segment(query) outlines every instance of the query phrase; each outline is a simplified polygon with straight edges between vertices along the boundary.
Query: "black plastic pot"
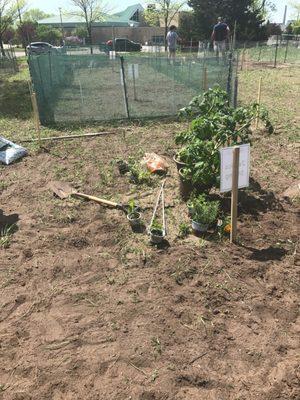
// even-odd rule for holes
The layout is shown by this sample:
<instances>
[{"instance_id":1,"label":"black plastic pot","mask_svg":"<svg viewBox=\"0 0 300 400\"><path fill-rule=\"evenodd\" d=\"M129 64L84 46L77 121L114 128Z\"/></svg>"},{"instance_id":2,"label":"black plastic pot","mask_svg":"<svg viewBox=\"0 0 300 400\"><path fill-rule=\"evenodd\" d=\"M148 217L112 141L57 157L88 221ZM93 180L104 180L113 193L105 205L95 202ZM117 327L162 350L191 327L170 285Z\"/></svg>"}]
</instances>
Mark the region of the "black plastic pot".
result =
<instances>
[{"instance_id":1,"label":"black plastic pot","mask_svg":"<svg viewBox=\"0 0 300 400\"><path fill-rule=\"evenodd\" d=\"M182 173L182 169L181 169L178 171L179 175L179 188L181 196L184 199L182 200L187 200L189 197L194 188L193 184L191 180L185 179Z\"/></svg>"},{"instance_id":2,"label":"black plastic pot","mask_svg":"<svg viewBox=\"0 0 300 400\"><path fill-rule=\"evenodd\" d=\"M173 157L173 161L177 164L176 165L178 172L180 169L185 167L186 165L187 164L181 161L176 157L178 157L176 153Z\"/></svg>"},{"instance_id":3,"label":"black plastic pot","mask_svg":"<svg viewBox=\"0 0 300 400\"><path fill-rule=\"evenodd\" d=\"M162 242L164 238L164 234L163 230L159 229L150 229L150 242L154 244L158 244Z\"/></svg>"},{"instance_id":4,"label":"black plastic pot","mask_svg":"<svg viewBox=\"0 0 300 400\"><path fill-rule=\"evenodd\" d=\"M138 212L134 212L127 215L127 218L132 228L136 228L141 226L141 214Z\"/></svg>"}]
</instances>

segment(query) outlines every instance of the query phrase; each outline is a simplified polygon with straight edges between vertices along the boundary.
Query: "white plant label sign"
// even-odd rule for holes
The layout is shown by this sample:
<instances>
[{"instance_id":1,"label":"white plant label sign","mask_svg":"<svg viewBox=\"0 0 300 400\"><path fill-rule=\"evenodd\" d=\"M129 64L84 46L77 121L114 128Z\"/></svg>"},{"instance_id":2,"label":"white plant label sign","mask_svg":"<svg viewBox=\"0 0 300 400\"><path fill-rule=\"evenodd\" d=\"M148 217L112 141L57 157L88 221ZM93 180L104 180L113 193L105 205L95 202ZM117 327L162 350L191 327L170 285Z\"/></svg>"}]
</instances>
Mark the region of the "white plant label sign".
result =
<instances>
[{"instance_id":1,"label":"white plant label sign","mask_svg":"<svg viewBox=\"0 0 300 400\"><path fill-rule=\"evenodd\" d=\"M116 52L114 51L109 51L109 56L110 60L115 60L116 58Z\"/></svg>"},{"instance_id":2,"label":"white plant label sign","mask_svg":"<svg viewBox=\"0 0 300 400\"><path fill-rule=\"evenodd\" d=\"M221 163L220 192L227 192L232 190L232 177L233 157L233 153L234 147L228 147L220 149ZM244 188L249 186L250 170L250 144L239 145L240 150L239 161L239 172L238 187L239 189Z\"/></svg>"},{"instance_id":3,"label":"white plant label sign","mask_svg":"<svg viewBox=\"0 0 300 400\"><path fill-rule=\"evenodd\" d=\"M134 74L135 79L137 79L139 78L139 65L137 64L129 64L128 67L128 73L129 79L133 80L133 72Z\"/></svg>"},{"instance_id":4,"label":"white plant label sign","mask_svg":"<svg viewBox=\"0 0 300 400\"><path fill-rule=\"evenodd\" d=\"M121 85L124 86L124 82L122 68L120 68L120 77Z\"/></svg>"}]
</instances>

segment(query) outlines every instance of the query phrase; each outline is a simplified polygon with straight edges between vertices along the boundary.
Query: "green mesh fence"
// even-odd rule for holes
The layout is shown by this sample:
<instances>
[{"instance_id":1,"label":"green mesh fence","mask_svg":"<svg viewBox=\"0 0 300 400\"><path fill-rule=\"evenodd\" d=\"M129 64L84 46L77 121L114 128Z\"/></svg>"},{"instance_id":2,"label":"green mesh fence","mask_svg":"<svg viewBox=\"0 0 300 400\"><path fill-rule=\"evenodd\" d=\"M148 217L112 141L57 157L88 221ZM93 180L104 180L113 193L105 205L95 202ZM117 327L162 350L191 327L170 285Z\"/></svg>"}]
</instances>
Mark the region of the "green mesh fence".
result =
<instances>
[{"instance_id":1,"label":"green mesh fence","mask_svg":"<svg viewBox=\"0 0 300 400\"><path fill-rule=\"evenodd\" d=\"M193 97L202 93L205 87L211 87L217 83L226 90L228 84L229 66L227 60L190 58L180 57L173 64L165 57L134 56L128 55L123 58L123 74L121 57L111 60L105 54L93 55L60 55L44 54L29 57L30 72L37 96L41 122L45 124L54 123L66 123L90 121L100 121L130 118L139 118L167 116L175 115L179 109L187 105Z\"/></svg>"}]
</instances>

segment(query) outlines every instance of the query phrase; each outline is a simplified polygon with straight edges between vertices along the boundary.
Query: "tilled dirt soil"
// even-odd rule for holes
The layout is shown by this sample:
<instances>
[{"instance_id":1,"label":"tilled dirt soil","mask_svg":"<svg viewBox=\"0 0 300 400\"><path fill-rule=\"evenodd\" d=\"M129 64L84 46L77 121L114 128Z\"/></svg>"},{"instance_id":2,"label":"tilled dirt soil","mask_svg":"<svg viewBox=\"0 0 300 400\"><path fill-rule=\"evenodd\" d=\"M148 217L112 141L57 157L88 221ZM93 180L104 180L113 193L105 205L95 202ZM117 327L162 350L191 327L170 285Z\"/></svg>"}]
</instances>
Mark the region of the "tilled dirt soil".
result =
<instances>
[{"instance_id":1,"label":"tilled dirt soil","mask_svg":"<svg viewBox=\"0 0 300 400\"><path fill-rule=\"evenodd\" d=\"M239 242L235 246L211 233L200 238L190 234L185 240L178 237L180 223L189 221L185 203L180 199L177 173L172 157L175 151L173 134L185 128L184 123L152 123L105 129L116 133L94 139L48 143L42 152L29 145L30 155L13 165L0 168L0 226L2 233L0 252L0 400L73 400L77 399L102 400L295 400L300 398L299 339L300 330L299 307L299 254L297 250L299 219L297 215L299 200L284 199L282 193L298 179L297 147L287 139L294 123L292 117L289 133L279 126L276 136L268 137L259 130L252 151L251 187L239 193ZM168 231L167 241L160 247L150 246L146 233L133 233L123 212L105 208L93 203L76 199L61 200L54 197L48 187L50 180L67 181L84 192L124 202L133 197L143 209L143 220L148 224L162 178L153 178L151 186L138 186L129 182L128 176L120 176L115 161L132 156L139 161L146 151L164 155L170 166L166 184L166 196ZM229 212L230 198L222 197L222 209ZM4 235L7 225L15 224L11 235ZM293 102L289 110L297 110Z\"/></svg>"}]
</instances>

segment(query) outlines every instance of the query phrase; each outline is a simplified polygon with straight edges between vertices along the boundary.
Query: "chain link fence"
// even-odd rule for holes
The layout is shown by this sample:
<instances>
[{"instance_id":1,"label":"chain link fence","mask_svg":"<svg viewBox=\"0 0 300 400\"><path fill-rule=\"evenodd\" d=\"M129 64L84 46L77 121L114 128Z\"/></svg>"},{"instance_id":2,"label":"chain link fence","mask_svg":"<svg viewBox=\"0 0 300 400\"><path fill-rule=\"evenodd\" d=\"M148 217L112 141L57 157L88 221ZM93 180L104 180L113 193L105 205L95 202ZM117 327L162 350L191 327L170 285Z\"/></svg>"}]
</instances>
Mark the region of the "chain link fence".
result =
<instances>
[{"instance_id":1,"label":"chain link fence","mask_svg":"<svg viewBox=\"0 0 300 400\"><path fill-rule=\"evenodd\" d=\"M112 55L112 60L106 54L80 55L50 54L29 57L29 64L32 81L37 96L40 119L43 124L84 122L91 121L106 121L133 118L151 118L176 115L179 110L190 102L194 96L199 95L208 88L217 84L231 92L233 70L229 58L189 57L180 56L174 62L163 56L158 57L145 54L129 54L123 57Z\"/></svg>"},{"instance_id":2,"label":"chain link fence","mask_svg":"<svg viewBox=\"0 0 300 400\"><path fill-rule=\"evenodd\" d=\"M16 57L13 48L9 48L1 51L0 52L0 76L3 75L12 74L18 72L18 67Z\"/></svg>"}]
</instances>

